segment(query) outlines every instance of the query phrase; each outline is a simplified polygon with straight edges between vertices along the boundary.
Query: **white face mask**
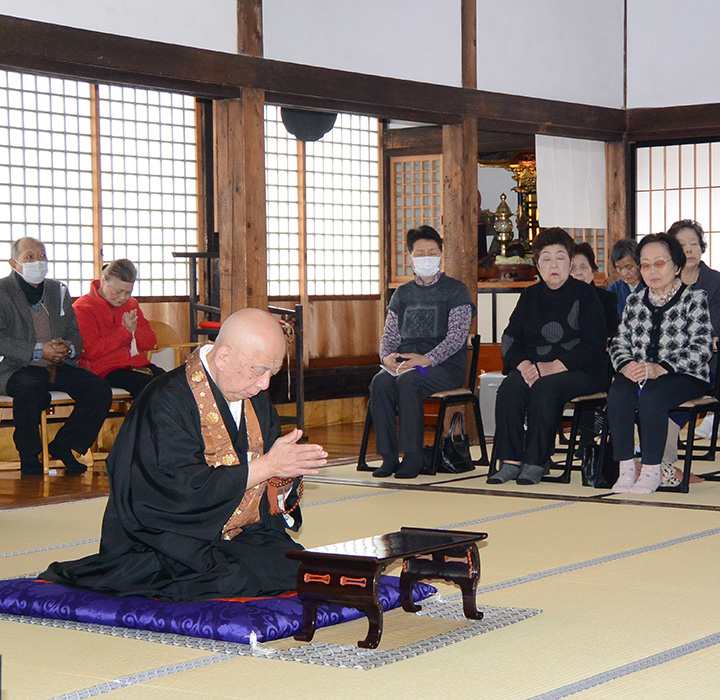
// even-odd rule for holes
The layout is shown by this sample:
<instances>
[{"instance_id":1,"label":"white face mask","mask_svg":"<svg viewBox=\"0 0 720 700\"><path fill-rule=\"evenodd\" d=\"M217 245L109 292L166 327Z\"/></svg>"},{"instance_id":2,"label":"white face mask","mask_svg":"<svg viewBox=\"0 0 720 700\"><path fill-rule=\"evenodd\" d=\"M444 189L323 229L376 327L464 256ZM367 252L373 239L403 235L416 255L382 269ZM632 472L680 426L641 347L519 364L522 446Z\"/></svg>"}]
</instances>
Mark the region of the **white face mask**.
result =
<instances>
[{"instance_id":1,"label":"white face mask","mask_svg":"<svg viewBox=\"0 0 720 700\"><path fill-rule=\"evenodd\" d=\"M414 270L417 275L423 278L430 278L435 276L438 272L440 268L441 256L419 256L411 258Z\"/></svg>"},{"instance_id":2,"label":"white face mask","mask_svg":"<svg viewBox=\"0 0 720 700\"><path fill-rule=\"evenodd\" d=\"M48 265L47 261L41 260L39 261L21 263L17 261L22 267L22 272L19 273L26 282L33 285L39 285L45 278L48 271Z\"/></svg>"}]
</instances>

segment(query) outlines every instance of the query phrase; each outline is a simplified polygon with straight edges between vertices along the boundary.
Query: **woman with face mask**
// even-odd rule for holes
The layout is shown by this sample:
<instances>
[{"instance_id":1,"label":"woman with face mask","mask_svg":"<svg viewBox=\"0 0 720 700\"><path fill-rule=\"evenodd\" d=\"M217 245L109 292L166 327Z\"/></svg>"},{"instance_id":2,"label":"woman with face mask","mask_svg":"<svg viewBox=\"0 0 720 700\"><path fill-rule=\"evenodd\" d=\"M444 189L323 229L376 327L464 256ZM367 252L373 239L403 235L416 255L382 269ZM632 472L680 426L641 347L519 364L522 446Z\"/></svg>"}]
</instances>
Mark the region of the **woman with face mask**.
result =
<instances>
[{"instance_id":1,"label":"woman with face mask","mask_svg":"<svg viewBox=\"0 0 720 700\"><path fill-rule=\"evenodd\" d=\"M373 379L370 389L370 403L376 435L377 452L383 457L383 465L372 473L376 477L415 478L423 467L423 440L424 420L422 400L436 392L458 388L465 383L468 335L475 308L466 284L442 273L442 237L429 225L408 231L406 238L407 252L413 267L415 279L399 287L391 298L380 347L381 370Z\"/></svg>"}]
</instances>

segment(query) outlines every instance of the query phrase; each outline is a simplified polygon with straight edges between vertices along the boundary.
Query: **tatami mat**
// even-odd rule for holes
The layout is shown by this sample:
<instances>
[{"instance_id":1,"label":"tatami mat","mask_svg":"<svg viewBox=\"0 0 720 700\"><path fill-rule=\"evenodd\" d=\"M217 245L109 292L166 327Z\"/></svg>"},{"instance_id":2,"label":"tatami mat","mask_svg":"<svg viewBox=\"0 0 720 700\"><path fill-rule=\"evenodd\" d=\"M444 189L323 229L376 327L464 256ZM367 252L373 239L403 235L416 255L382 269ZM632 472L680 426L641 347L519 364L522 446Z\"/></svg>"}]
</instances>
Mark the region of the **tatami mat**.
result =
<instances>
[{"instance_id":1,"label":"tatami mat","mask_svg":"<svg viewBox=\"0 0 720 700\"><path fill-rule=\"evenodd\" d=\"M575 484L541 486L541 493L490 493L486 486L458 489L462 479L417 490L389 488L367 474L366 483L349 484L355 466L323 469L322 476L306 483L304 524L298 540L310 547L395 530L404 525L486 531L490 535L481 547L482 574L477 605L543 611L529 619L369 670L284 662L261 657L239 657L219 652L11 621L0 621L4 700L41 700L89 697L142 700L229 698L249 698L279 690L300 699L365 698L371 693L382 697L523 700L531 698L717 698L720 679L720 614L714 597L720 570L720 513L710 507L720 484L693 484L690 494L652 494L637 504L619 496L564 500L576 490L595 492ZM104 499L62 505L0 512L0 578L41 570L53 559L75 558L96 550ZM423 620L399 611L386 615L382 650L438 638L467 622ZM316 651L332 655L365 635L363 620L318 633ZM437 581L441 596L458 596L455 586ZM646 507L655 498L667 507ZM673 501L693 507L673 507Z\"/></svg>"},{"instance_id":2,"label":"tatami mat","mask_svg":"<svg viewBox=\"0 0 720 700\"><path fill-rule=\"evenodd\" d=\"M406 488L413 490L422 487L431 487L436 491L461 491L466 490L503 495L517 495L523 497L574 499L596 499L606 498L652 504L673 504L683 507L697 506L720 509L720 481L707 481L691 484L689 494L661 491L648 495L612 494L610 489L601 489L583 486L580 471L572 470L570 484L543 481L535 485L519 485L512 481L496 485L487 483L488 467L478 467L475 471L456 475L449 474L423 475L411 480L400 480L393 477L377 478L367 471L357 471L355 461L343 464L338 464L322 469L318 475L307 480L313 482L399 489ZM715 463L699 463L696 471L700 473L713 469ZM380 466L380 461L372 461L369 466ZM554 470L550 473L554 476L561 474L560 470Z\"/></svg>"}]
</instances>

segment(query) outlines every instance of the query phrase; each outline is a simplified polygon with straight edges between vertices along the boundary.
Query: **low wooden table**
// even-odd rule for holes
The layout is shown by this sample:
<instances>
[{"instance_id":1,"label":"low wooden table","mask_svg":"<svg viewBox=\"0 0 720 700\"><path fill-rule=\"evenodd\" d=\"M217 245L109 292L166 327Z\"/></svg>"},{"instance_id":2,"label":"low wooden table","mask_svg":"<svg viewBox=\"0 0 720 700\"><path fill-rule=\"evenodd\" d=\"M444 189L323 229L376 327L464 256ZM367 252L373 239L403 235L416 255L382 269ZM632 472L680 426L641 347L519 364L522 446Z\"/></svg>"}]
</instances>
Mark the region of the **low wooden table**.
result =
<instances>
[{"instance_id":1,"label":"low wooden table","mask_svg":"<svg viewBox=\"0 0 720 700\"><path fill-rule=\"evenodd\" d=\"M299 641L310 641L314 635L316 624L316 611L319 604L334 603L359 609L369 618L368 636L357 643L359 647L372 649L378 646L382 634L383 614L377 591L377 585L381 574L388 565L398 559L403 559L403 569L400 578L400 592L402 608L408 612L417 612L422 608L412 601L412 588L417 581L428 579L442 579L456 583L461 587L464 613L468 619L482 619L483 613L477 610L475 600L480 571L480 561L476 542L487 538L487 533L404 527L399 531L307 550L286 552L286 557L300 561L297 582L298 597L303 607L303 628L294 638Z\"/></svg>"}]
</instances>

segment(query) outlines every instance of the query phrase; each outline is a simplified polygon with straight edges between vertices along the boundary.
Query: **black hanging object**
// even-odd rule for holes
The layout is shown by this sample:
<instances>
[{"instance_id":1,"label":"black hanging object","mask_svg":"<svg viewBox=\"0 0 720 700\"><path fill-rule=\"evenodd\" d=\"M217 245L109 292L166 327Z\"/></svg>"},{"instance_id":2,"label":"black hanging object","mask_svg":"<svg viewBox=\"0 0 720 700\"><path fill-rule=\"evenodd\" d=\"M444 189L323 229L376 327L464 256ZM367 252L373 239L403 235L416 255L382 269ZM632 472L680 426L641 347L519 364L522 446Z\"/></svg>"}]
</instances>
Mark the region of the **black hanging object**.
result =
<instances>
[{"instance_id":1,"label":"black hanging object","mask_svg":"<svg viewBox=\"0 0 720 700\"><path fill-rule=\"evenodd\" d=\"M295 109L283 107L281 110L281 115L282 121L288 132L297 138L302 141L316 141L320 139L333 128L337 117L337 113L330 113Z\"/></svg>"}]
</instances>

